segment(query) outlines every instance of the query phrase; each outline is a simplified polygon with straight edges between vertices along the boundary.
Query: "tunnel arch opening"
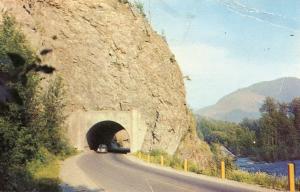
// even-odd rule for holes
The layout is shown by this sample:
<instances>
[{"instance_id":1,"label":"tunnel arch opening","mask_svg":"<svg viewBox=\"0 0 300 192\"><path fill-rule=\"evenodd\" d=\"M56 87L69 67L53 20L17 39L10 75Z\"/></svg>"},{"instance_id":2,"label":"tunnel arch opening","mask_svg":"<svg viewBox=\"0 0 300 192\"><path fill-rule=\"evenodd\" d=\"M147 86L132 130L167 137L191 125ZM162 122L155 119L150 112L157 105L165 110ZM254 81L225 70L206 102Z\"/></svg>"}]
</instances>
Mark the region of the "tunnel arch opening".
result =
<instances>
[{"instance_id":1,"label":"tunnel arch opening","mask_svg":"<svg viewBox=\"0 0 300 192\"><path fill-rule=\"evenodd\" d=\"M88 131L86 135L87 142L90 150L97 150L98 146L101 144L106 144L110 152L120 152L124 151L129 152L130 150L130 138L129 134L125 128L120 124L116 122L108 120L104 121L102 121L92 126ZM127 142L128 144L126 145L123 144Z\"/></svg>"}]
</instances>

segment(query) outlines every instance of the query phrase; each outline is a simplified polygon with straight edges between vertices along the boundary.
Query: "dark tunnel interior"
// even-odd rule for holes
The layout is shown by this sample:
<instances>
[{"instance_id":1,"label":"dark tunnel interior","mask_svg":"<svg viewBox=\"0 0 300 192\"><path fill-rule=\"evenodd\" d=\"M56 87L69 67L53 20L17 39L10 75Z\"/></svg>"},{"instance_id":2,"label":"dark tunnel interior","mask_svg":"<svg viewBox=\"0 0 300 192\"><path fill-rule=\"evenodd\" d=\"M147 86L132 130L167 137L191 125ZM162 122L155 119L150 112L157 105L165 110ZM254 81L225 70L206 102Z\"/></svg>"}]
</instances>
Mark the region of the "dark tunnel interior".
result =
<instances>
[{"instance_id":1,"label":"dark tunnel interior","mask_svg":"<svg viewBox=\"0 0 300 192\"><path fill-rule=\"evenodd\" d=\"M123 126L113 121L103 121L96 124L92 127L89 130L86 135L87 142L90 149L93 150L97 150L99 144L103 144L107 145L110 150L112 147L112 142L116 133L124 129L125 130Z\"/></svg>"}]
</instances>

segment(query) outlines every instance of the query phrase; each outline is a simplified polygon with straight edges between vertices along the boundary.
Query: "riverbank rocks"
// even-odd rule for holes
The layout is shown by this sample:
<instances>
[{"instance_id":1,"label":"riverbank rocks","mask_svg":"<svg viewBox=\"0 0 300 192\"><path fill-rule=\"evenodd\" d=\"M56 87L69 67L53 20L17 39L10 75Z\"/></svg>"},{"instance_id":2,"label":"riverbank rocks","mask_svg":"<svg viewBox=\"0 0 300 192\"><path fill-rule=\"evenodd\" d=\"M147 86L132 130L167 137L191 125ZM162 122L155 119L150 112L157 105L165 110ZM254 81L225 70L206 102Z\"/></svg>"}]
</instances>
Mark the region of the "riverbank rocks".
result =
<instances>
[{"instance_id":1,"label":"riverbank rocks","mask_svg":"<svg viewBox=\"0 0 300 192\"><path fill-rule=\"evenodd\" d=\"M2 13L7 12L15 17L17 22L35 51L40 54L41 50L52 50L48 54L40 55L43 62L56 68L56 75L62 77L66 90L67 103L66 114L76 111L100 111L104 110L127 111L135 109L140 111L148 129L143 146L143 150L159 148L170 153L174 153L182 137L188 128L187 115L187 108L185 98L185 88L181 72L178 65L165 40L153 30L139 10L126 1L112 0L0 0L0 9Z\"/></svg>"}]
</instances>

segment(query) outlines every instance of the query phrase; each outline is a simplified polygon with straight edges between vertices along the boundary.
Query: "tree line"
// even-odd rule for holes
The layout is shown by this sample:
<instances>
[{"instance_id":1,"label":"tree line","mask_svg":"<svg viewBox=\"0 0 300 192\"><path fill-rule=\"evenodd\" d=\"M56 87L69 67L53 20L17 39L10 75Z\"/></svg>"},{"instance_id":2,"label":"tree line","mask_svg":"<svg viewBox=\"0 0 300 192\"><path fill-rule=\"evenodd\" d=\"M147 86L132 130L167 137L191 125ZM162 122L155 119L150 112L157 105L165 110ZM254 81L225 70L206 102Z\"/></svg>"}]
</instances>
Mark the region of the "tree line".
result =
<instances>
[{"instance_id":1,"label":"tree line","mask_svg":"<svg viewBox=\"0 0 300 192\"><path fill-rule=\"evenodd\" d=\"M200 138L202 138L209 143L219 143L223 145L236 155L241 156L249 156L256 160L268 161L285 160L300 159L300 148L298 147L300 143L300 98L295 98L292 102L288 103L278 102L273 98L267 97L260 109L261 114L261 118L256 120L248 119L244 119L240 124L209 119L208 118L198 117L198 123L197 128Z\"/></svg>"},{"instance_id":2,"label":"tree line","mask_svg":"<svg viewBox=\"0 0 300 192\"><path fill-rule=\"evenodd\" d=\"M283 160L300 159L300 151L299 147L300 141L300 98L295 98L292 102L288 103L284 103L278 102L274 99L268 96L260 109L261 114L261 118L258 120L249 120L245 119L241 124L243 126L255 132L256 139L255 148L255 155L257 159L269 161Z\"/></svg>"},{"instance_id":3,"label":"tree line","mask_svg":"<svg viewBox=\"0 0 300 192\"><path fill-rule=\"evenodd\" d=\"M245 127L235 123L223 121L220 121L208 118L197 116L197 129L199 137L207 142L212 148L216 144L220 144L226 147L230 151L234 154L240 156L245 156L252 152L251 146L253 145L253 141L255 141L255 136L254 132Z\"/></svg>"}]
</instances>

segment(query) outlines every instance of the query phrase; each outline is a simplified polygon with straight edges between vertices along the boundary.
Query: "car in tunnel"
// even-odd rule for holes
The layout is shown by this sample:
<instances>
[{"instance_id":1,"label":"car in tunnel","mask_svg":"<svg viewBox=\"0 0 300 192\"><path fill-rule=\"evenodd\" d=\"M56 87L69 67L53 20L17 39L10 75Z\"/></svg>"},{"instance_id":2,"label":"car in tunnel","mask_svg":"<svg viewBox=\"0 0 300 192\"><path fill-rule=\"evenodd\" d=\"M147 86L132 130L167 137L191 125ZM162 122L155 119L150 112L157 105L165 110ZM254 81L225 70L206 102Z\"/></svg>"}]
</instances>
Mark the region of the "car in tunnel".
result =
<instances>
[{"instance_id":1,"label":"car in tunnel","mask_svg":"<svg viewBox=\"0 0 300 192\"><path fill-rule=\"evenodd\" d=\"M97 149L96 152L99 153L107 153L108 152L108 148L107 145L103 144L100 144Z\"/></svg>"}]
</instances>

